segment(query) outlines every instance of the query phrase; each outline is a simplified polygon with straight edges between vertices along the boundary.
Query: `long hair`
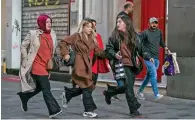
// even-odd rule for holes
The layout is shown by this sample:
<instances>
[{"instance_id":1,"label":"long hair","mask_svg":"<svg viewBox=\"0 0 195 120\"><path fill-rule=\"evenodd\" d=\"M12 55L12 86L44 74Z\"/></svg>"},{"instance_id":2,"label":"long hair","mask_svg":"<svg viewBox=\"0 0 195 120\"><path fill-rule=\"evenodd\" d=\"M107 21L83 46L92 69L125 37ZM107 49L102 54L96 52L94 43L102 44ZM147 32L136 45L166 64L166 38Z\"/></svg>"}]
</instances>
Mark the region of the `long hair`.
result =
<instances>
[{"instance_id":1,"label":"long hair","mask_svg":"<svg viewBox=\"0 0 195 120\"><path fill-rule=\"evenodd\" d=\"M96 34L94 30L94 28L93 23L92 23L90 18L86 18L82 20L79 26L77 31L80 35L82 38L83 30L83 29L86 25L91 24L92 24L92 31L90 35L86 36L88 41L89 38L93 39L94 42L97 46Z\"/></svg>"},{"instance_id":2,"label":"long hair","mask_svg":"<svg viewBox=\"0 0 195 120\"><path fill-rule=\"evenodd\" d=\"M119 16L118 16L117 20L121 18L121 20L125 23L126 27L126 31L124 32L118 30L117 25L113 31L111 36L112 40L116 40L120 42L120 41L124 41L127 46L129 49L133 49L135 47L136 43L136 33L133 27L133 26L132 22L128 16L123 15Z\"/></svg>"}]
</instances>

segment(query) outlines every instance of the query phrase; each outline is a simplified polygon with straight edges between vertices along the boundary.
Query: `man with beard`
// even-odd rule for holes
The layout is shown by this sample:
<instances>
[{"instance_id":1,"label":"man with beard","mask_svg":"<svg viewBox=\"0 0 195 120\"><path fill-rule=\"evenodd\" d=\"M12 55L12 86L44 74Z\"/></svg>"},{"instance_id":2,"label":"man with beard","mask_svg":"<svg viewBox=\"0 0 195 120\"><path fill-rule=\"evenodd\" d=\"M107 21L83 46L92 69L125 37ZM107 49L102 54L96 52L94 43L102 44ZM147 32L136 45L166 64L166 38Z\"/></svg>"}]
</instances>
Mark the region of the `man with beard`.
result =
<instances>
[{"instance_id":1,"label":"man with beard","mask_svg":"<svg viewBox=\"0 0 195 120\"><path fill-rule=\"evenodd\" d=\"M149 19L149 28L141 33L140 37L142 41L143 49L143 53L147 53L147 55L142 54L144 55L142 56L148 56L146 57L142 57L144 58L144 62L146 66L147 70L147 74L142 84L137 92L137 97L140 99L144 100L145 98L143 92L144 88L145 88L149 81L150 80L154 94L154 98L155 100L159 100L159 99L163 98L163 95L159 94L157 83L157 70L159 66L159 58L158 60L159 54L159 48L161 47L165 49L168 53L169 54L171 53L169 49L165 46L162 36L162 32L158 28L158 22L157 18L153 17Z\"/></svg>"}]
</instances>

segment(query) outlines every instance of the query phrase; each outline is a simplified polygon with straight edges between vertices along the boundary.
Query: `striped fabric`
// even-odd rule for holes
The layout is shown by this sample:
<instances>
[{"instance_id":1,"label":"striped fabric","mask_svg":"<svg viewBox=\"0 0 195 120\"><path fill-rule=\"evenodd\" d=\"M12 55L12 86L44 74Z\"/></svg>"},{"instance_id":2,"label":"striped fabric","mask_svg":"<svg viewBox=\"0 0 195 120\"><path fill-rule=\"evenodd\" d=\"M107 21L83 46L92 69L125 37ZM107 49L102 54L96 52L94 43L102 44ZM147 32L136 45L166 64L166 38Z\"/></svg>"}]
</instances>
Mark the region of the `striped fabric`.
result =
<instances>
[{"instance_id":1,"label":"striped fabric","mask_svg":"<svg viewBox=\"0 0 195 120\"><path fill-rule=\"evenodd\" d=\"M126 76L123 64L121 63L123 62L118 61L120 62L115 63L115 78L116 80L120 80L126 78Z\"/></svg>"}]
</instances>

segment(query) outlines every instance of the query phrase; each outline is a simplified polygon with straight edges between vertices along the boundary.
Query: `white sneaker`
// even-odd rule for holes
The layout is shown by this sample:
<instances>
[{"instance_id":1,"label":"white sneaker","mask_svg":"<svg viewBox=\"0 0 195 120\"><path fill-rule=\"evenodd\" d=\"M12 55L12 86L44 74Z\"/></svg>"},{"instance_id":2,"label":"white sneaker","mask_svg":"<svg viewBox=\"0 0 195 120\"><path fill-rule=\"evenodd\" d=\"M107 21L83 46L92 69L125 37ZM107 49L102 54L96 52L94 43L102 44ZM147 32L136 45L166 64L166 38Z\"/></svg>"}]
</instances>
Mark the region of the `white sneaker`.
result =
<instances>
[{"instance_id":1,"label":"white sneaker","mask_svg":"<svg viewBox=\"0 0 195 120\"><path fill-rule=\"evenodd\" d=\"M139 92L137 91L136 95L138 99L143 100L145 100L144 94L141 92Z\"/></svg>"},{"instance_id":2,"label":"white sneaker","mask_svg":"<svg viewBox=\"0 0 195 120\"><path fill-rule=\"evenodd\" d=\"M63 108L67 108L68 106L68 104L66 100L65 93L66 92L62 92L62 94L60 96Z\"/></svg>"},{"instance_id":3,"label":"white sneaker","mask_svg":"<svg viewBox=\"0 0 195 120\"><path fill-rule=\"evenodd\" d=\"M62 110L57 113L49 116L49 118L53 118L60 114L61 112L62 114Z\"/></svg>"},{"instance_id":4,"label":"white sneaker","mask_svg":"<svg viewBox=\"0 0 195 120\"><path fill-rule=\"evenodd\" d=\"M83 115L84 117L95 118L99 115L93 112L84 112Z\"/></svg>"},{"instance_id":5,"label":"white sneaker","mask_svg":"<svg viewBox=\"0 0 195 120\"><path fill-rule=\"evenodd\" d=\"M157 101L163 98L164 96L160 94L159 93L156 97L155 95L155 101Z\"/></svg>"}]
</instances>

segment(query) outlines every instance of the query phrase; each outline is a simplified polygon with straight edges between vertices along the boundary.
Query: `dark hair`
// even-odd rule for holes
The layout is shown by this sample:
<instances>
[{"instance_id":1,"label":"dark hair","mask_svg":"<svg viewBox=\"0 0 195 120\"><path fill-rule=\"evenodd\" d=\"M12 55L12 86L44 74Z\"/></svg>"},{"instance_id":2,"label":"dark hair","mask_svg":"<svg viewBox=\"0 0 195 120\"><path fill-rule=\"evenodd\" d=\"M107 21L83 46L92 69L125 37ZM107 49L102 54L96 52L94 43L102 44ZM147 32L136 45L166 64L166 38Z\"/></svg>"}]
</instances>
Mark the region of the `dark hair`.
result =
<instances>
[{"instance_id":1,"label":"dark hair","mask_svg":"<svg viewBox=\"0 0 195 120\"><path fill-rule=\"evenodd\" d=\"M91 22L95 22L96 24L96 20L95 19L91 19Z\"/></svg>"},{"instance_id":2,"label":"dark hair","mask_svg":"<svg viewBox=\"0 0 195 120\"><path fill-rule=\"evenodd\" d=\"M112 37L111 35L112 40L119 41L117 42L124 41L127 46L129 49L133 49L135 47L136 43L136 33L133 27L132 21L130 20L128 16L122 15L120 15L117 20L120 18L122 19L122 20L126 25L126 32L119 31L117 28L117 25L115 28L113 32L112 33Z\"/></svg>"},{"instance_id":3,"label":"dark hair","mask_svg":"<svg viewBox=\"0 0 195 120\"><path fill-rule=\"evenodd\" d=\"M124 8L125 9L126 9L132 5L129 3L125 3Z\"/></svg>"}]
</instances>

